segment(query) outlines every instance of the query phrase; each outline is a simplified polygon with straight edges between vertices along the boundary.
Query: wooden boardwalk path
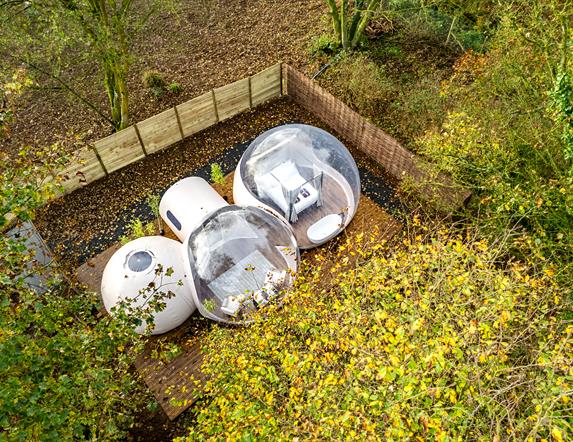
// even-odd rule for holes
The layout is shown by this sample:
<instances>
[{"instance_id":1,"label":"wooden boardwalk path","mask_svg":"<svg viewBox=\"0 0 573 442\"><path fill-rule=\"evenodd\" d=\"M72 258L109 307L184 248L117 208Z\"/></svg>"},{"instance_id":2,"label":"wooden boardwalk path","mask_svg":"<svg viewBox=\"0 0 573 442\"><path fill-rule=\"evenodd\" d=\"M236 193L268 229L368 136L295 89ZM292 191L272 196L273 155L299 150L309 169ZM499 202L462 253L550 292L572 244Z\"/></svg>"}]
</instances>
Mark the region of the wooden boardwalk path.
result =
<instances>
[{"instance_id":1,"label":"wooden boardwalk path","mask_svg":"<svg viewBox=\"0 0 573 442\"><path fill-rule=\"evenodd\" d=\"M173 420L188 408L197 400L204 381L204 377L201 372L202 355L200 349L200 339L193 335L194 330L193 321L197 318L192 318L172 332L159 336L150 337L143 352L137 359L135 364L138 371L169 419ZM99 293L104 269L111 256L121 247L121 243L116 243L78 268L76 274L78 281L91 291ZM176 343L182 352L170 361L158 356L163 353L161 347L168 343ZM176 236L166 227L166 237L177 240Z\"/></svg>"},{"instance_id":2,"label":"wooden boardwalk path","mask_svg":"<svg viewBox=\"0 0 573 442\"><path fill-rule=\"evenodd\" d=\"M205 381L205 377L201 371L203 356L201 352L201 338L191 336L193 328L189 326L193 319L191 319L167 336L156 338L151 338L143 354L139 356L136 362L136 368L154 395L169 419L173 420L188 408L198 399ZM185 340L179 344L181 352L178 356L170 360L161 360L154 355L155 345L159 339L164 342Z\"/></svg>"}]
</instances>

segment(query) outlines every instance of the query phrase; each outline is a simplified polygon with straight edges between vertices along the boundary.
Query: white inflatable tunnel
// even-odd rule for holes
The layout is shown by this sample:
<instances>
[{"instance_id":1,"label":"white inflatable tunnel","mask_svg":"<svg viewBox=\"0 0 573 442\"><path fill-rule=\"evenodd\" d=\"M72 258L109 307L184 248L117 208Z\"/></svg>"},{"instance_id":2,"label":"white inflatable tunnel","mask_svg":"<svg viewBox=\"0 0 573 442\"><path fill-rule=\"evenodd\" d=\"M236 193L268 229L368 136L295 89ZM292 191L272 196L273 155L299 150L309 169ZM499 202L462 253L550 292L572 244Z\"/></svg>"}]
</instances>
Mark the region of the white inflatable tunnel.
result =
<instances>
[{"instance_id":1,"label":"white inflatable tunnel","mask_svg":"<svg viewBox=\"0 0 573 442\"><path fill-rule=\"evenodd\" d=\"M181 180L172 185L164 194L160 202L159 210L162 218L176 235L183 242L196 227L201 224L202 220L216 210L222 207L228 206L228 204L205 180L199 177L189 177Z\"/></svg>"}]
</instances>

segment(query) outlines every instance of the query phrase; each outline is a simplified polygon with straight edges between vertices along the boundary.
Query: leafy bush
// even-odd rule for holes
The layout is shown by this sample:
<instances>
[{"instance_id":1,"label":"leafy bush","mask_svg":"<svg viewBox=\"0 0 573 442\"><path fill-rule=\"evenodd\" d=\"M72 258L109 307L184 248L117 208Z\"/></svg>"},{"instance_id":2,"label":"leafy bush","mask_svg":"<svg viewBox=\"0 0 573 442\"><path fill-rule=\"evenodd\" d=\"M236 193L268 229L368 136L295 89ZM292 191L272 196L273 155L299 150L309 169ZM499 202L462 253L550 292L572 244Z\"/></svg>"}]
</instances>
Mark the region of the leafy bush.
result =
<instances>
[{"instance_id":1,"label":"leafy bush","mask_svg":"<svg viewBox=\"0 0 573 442\"><path fill-rule=\"evenodd\" d=\"M10 125L13 121L13 117L14 111L18 97L28 88L33 85L33 81L29 78L28 74L24 69L20 68L20 69L15 70L9 78L2 76L2 72L0 70L0 139L10 136Z\"/></svg>"},{"instance_id":2,"label":"leafy bush","mask_svg":"<svg viewBox=\"0 0 573 442\"><path fill-rule=\"evenodd\" d=\"M521 256L537 255L550 259L561 266L563 277L568 278L572 271L573 243L570 227L573 223L571 200L572 184L569 172L572 163L566 159L569 135L571 95L563 72L555 79L554 73L561 64L562 55L559 43L564 37L560 24L566 12L545 5L541 11L538 4L523 4L518 14L512 9L504 11L490 49L486 54L467 53L456 64L452 78L443 85L442 92L454 106L442 130L429 133L420 140L420 151L435 161L440 169L454 176L457 182L473 190L476 197L472 207L481 214L479 221L483 232L499 238L508 227L518 229L507 239ZM534 25L544 13L546 18L542 27ZM567 76L571 75L571 66L567 66Z\"/></svg>"},{"instance_id":3,"label":"leafy bush","mask_svg":"<svg viewBox=\"0 0 573 442\"><path fill-rule=\"evenodd\" d=\"M340 97L348 104L356 109L361 113L368 116L376 115L381 108L390 101L390 98L394 92L394 88L391 82L385 74L383 67L379 66L373 62L365 55L359 54L360 55L343 57L336 65L331 68L329 75L335 82L335 87Z\"/></svg>"},{"instance_id":4,"label":"leafy bush","mask_svg":"<svg viewBox=\"0 0 573 442\"><path fill-rule=\"evenodd\" d=\"M167 87L167 89L171 94L178 95L182 92L182 86L177 82L171 82Z\"/></svg>"},{"instance_id":5,"label":"leafy bush","mask_svg":"<svg viewBox=\"0 0 573 442\"><path fill-rule=\"evenodd\" d=\"M164 77L160 72L149 70L144 72L142 77L143 85L151 91L155 98L159 98L166 92L167 88L167 83Z\"/></svg>"},{"instance_id":6,"label":"leafy bush","mask_svg":"<svg viewBox=\"0 0 573 442\"><path fill-rule=\"evenodd\" d=\"M150 89L155 88L164 88L167 84L164 78L163 74L152 70L148 70L143 73L143 82L144 86Z\"/></svg>"},{"instance_id":7,"label":"leafy bush","mask_svg":"<svg viewBox=\"0 0 573 442\"><path fill-rule=\"evenodd\" d=\"M329 34L324 33L312 39L310 46L308 50L310 55L314 56L325 55L331 55L335 53L338 48L337 44Z\"/></svg>"},{"instance_id":8,"label":"leafy bush","mask_svg":"<svg viewBox=\"0 0 573 442\"><path fill-rule=\"evenodd\" d=\"M157 225L157 230L162 236L164 233L162 226L162 219L160 215L160 211L159 209L161 198L160 194L149 194L146 200L147 204L151 210L153 214L156 219ZM155 234L155 231L150 234L152 235Z\"/></svg>"},{"instance_id":9,"label":"leafy bush","mask_svg":"<svg viewBox=\"0 0 573 442\"><path fill-rule=\"evenodd\" d=\"M326 77L329 89L334 91L337 96L364 116L370 119L390 133L407 143L434 127L439 127L444 117L446 102L439 93L442 73L430 67L423 69L417 61L413 63L421 73L407 73L400 70L389 72L386 64L371 59L371 56L380 56L385 60L396 58L400 64L407 62L401 48L393 44L378 44L375 53L353 55L345 57L328 71Z\"/></svg>"},{"instance_id":10,"label":"leafy bush","mask_svg":"<svg viewBox=\"0 0 573 442\"><path fill-rule=\"evenodd\" d=\"M48 290L40 295L26 282L25 275L40 270L30 266L33 259L32 253L27 251L23 238L14 238L4 234L0 238L0 385L0 431L2 440L114 440L124 438L126 429L133 423L133 411L148 399L132 369L135 356L141 349L141 341L126 324L101 315L99 297L72 286L60 275L53 273ZM58 162L43 154L41 162L24 152L17 160L0 164L0 180L2 227L6 227L9 212L20 220L30 220L33 216L33 211L58 189L57 182L39 179L58 167Z\"/></svg>"},{"instance_id":11,"label":"leafy bush","mask_svg":"<svg viewBox=\"0 0 573 442\"><path fill-rule=\"evenodd\" d=\"M40 298L34 291L3 284L0 323L3 332L0 338L0 380L2 384L0 391L0 426L10 440L108 440L123 439L126 429L131 425L133 409L147 399L137 378L131 368L135 355L135 338L131 330L99 316L100 301L95 294L75 293L65 286L55 287ZM17 300L10 301L6 290L16 290ZM0 246L5 253L7 247L15 247L4 242Z\"/></svg>"},{"instance_id":12,"label":"leafy bush","mask_svg":"<svg viewBox=\"0 0 573 442\"><path fill-rule=\"evenodd\" d=\"M220 165L217 163L212 163L211 166L210 177L212 182L220 185L224 185L225 183L225 176Z\"/></svg>"},{"instance_id":13,"label":"leafy bush","mask_svg":"<svg viewBox=\"0 0 573 442\"><path fill-rule=\"evenodd\" d=\"M122 244L126 244L131 241L145 236L151 236L157 234L157 229L153 222L151 222L144 224L142 220L138 218L136 218L129 223L127 227L127 234L120 237L120 241Z\"/></svg>"},{"instance_id":14,"label":"leafy bush","mask_svg":"<svg viewBox=\"0 0 573 442\"><path fill-rule=\"evenodd\" d=\"M206 343L204 371L209 377L206 388L206 401L198 412L197 425L190 429L189 440L232 438L254 439L293 438L341 440L512 440L541 439L567 440L573 433L570 416L573 375L570 358L573 351L573 327L559 320L565 299L551 268L536 269L537 262L507 262L500 249L470 238L466 239L441 231L428 241L405 239L403 247L384 247L366 264L342 273L330 284L324 286L324 274L299 279L297 289L286 298L283 306L275 306L251 326L237 329L215 327ZM339 261L364 252L360 238L343 246Z\"/></svg>"},{"instance_id":15,"label":"leafy bush","mask_svg":"<svg viewBox=\"0 0 573 442\"><path fill-rule=\"evenodd\" d=\"M554 112L554 119L558 125L563 126L561 139L563 143L564 158L569 162L570 166L569 174L573 176L573 82L571 73L567 69L566 61L562 61L556 78L554 92L552 90L550 107ZM569 42L565 41L565 51L568 51Z\"/></svg>"},{"instance_id":16,"label":"leafy bush","mask_svg":"<svg viewBox=\"0 0 573 442\"><path fill-rule=\"evenodd\" d=\"M182 91L182 87L179 82L174 82L168 83L162 73L152 70L148 70L143 73L142 81L144 86L149 89L156 99L161 98L165 93L169 93L173 95L179 95Z\"/></svg>"},{"instance_id":17,"label":"leafy bush","mask_svg":"<svg viewBox=\"0 0 573 442\"><path fill-rule=\"evenodd\" d=\"M160 216L159 205L160 207L161 196L158 194L149 194L146 200L147 203L152 212L155 217L159 217Z\"/></svg>"},{"instance_id":18,"label":"leafy bush","mask_svg":"<svg viewBox=\"0 0 573 442\"><path fill-rule=\"evenodd\" d=\"M430 2L418 0L395 0L386 4L383 13L384 18L391 21L394 27L401 29L411 38L417 39L422 38L439 43L449 45L451 48L464 51L469 49L478 50L484 50L487 38L495 25L498 9L494 3L488 0L476 2L460 2L448 0L434 0Z\"/></svg>"},{"instance_id":19,"label":"leafy bush","mask_svg":"<svg viewBox=\"0 0 573 442\"><path fill-rule=\"evenodd\" d=\"M216 303L211 299L206 299L203 303L204 308L209 312L214 312L214 311L216 308Z\"/></svg>"}]
</instances>

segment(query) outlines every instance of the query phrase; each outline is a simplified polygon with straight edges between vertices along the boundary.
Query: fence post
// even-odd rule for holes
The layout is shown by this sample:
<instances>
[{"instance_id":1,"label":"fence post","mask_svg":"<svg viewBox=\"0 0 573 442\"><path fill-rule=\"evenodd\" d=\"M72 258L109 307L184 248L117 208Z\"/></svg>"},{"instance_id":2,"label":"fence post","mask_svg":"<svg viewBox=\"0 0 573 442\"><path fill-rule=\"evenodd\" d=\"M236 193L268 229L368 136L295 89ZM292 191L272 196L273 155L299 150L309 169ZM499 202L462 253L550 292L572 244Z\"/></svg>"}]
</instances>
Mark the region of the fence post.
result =
<instances>
[{"instance_id":1,"label":"fence post","mask_svg":"<svg viewBox=\"0 0 573 442\"><path fill-rule=\"evenodd\" d=\"M181 122L178 110L177 111L177 106L174 106L174 109L176 117L177 122L182 140L185 139Z\"/></svg>"},{"instance_id":2,"label":"fence post","mask_svg":"<svg viewBox=\"0 0 573 442\"><path fill-rule=\"evenodd\" d=\"M145 156L149 155L148 154L145 148L145 146L144 144L138 128L137 123L136 123L132 126L134 126L135 132L139 141L140 145Z\"/></svg>"},{"instance_id":3,"label":"fence post","mask_svg":"<svg viewBox=\"0 0 573 442\"><path fill-rule=\"evenodd\" d=\"M216 121L218 122L220 121L217 107L216 98L214 89L211 90L212 95L212 99L215 113Z\"/></svg>"},{"instance_id":4,"label":"fence post","mask_svg":"<svg viewBox=\"0 0 573 442\"><path fill-rule=\"evenodd\" d=\"M248 81L249 99L249 109L252 109L252 91L251 80L251 76L248 77Z\"/></svg>"},{"instance_id":5,"label":"fence post","mask_svg":"<svg viewBox=\"0 0 573 442\"><path fill-rule=\"evenodd\" d=\"M282 97L284 95L283 90L283 63L281 62L279 62L280 84L280 97Z\"/></svg>"},{"instance_id":6,"label":"fence post","mask_svg":"<svg viewBox=\"0 0 573 442\"><path fill-rule=\"evenodd\" d=\"M89 149L92 150L95 154L97 159L105 174L105 176L108 176L109 174L106 167L95 146L91 146L90 144Z\"/></svg>"}]
</instances>

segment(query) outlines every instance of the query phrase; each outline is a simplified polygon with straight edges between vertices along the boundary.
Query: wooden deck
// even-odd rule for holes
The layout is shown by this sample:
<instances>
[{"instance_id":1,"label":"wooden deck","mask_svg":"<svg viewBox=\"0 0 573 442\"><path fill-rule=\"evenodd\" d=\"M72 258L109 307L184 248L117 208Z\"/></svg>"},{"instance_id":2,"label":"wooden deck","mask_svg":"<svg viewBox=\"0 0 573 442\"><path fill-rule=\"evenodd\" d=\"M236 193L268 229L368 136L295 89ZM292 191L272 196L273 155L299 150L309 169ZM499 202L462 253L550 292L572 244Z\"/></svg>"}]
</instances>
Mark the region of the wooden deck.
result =
<instances>
[{"instance_id":1,"label":"wooden deck","mask_svg":"<svg viewBox=\"0 0 573 442\"><path fill-rule=\"evenodd\" d=\"M200 318L192 318L176 329L163 335L150 337L143 352L137 359L135 364L139 373L169 419L173 420L193 404L198 398L205 378L201 372L202 355L200 349L200 339L201 333L197 333L198 326L205 330L204 324L199 324ZM78 268L76 272L77 280L91 291L99 293L104 269L111 256L121 247L121 243L116 243ZM164 346L169 343L175 343L182 352L174 358L167 360L158 356L164 353ZM164 223L165 231L165 236L172 239L177 240L176 236Z\"/></svg>"},{"instance_id":2,"label":"wooden deck","mask_svg":"<svg viewBox=\"0 0 573 442\"><path fill-rule=\"evenodd\" d=\"M173 420L193 404L198 398L205 380L201 372L202 355L201 350L201 342L208 334L209 322L201 318L197 312L186 323L169 333L156 337L150 337L143 354L137 358L136 367L168 417ZM366 236L375 229L379 238L390 238L401 230L401 225L383 209L371 200L363 195L356 213L352 221L336 240L330 241L323 246L304 252L303 257L306 263L320 265L325 275L324 284L328 284L331 278L330 268L335 264L333 260L325 260L325 256L346 238L362 233ZM99 293L103 271L107 262L121 244L116 244L87 262L77 269L77 279L89 289ZM160 349L170 343L176 343L182 352L171 360L162 359ZM232 177L227 177L225 186L215 186L218 191L232 203ZM166 236L176 239L174 234L168 230ZM354 265L352 257L346 265Z\"/></svg>"},{"instance_id":3,"label":"wooden deck","mask_svg":"<svg viewBox=\"0 0 573 442\"><path fill-rule=\"evenodd\" d=\"M201 371L203 356L201 352L201 337L206 331L204 326L198 335L193 333L197 328L197 321L190 319L176 330L163 336L150 338L142 355L139 356L136 362L136 368L170 420L174 419L187 409L199 398L206 378ZM169 360L158 356L162 354L161 347L170 342L176 342L182 351L178 356Z\"/></svg>"},{"instance_id":4,"label":"wooden deck","mask_svg":"<svg viewBox=\"0 0 573 442\"><path fill-rule=\"evenodd\" d=\"M93 258L90 259L76 270L76 274L77 280L89 290L98 293L100 292L102 278L103 276L103 271L107 263L114 253L121 247L121 243L117 243L112 246Z\"/></svg>"},{"instance_id":5,"label":"wooden deck","mask_svg":"<svg viewBox=\"0 0 573 442\"><path fill-rule=\"evenodd\" d=\"M292 225L299 247L304 248L308 248L316 246L308 238L307 231L310 226L319 220L330 214L341 214L346 217L349 203L345 192L338 182L328 175L324 175L322 189L322 198L323 204L319 207L313 205L305 210L298 214L298 220Z\"/></svg>"}]
</instances>

